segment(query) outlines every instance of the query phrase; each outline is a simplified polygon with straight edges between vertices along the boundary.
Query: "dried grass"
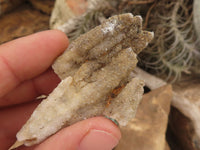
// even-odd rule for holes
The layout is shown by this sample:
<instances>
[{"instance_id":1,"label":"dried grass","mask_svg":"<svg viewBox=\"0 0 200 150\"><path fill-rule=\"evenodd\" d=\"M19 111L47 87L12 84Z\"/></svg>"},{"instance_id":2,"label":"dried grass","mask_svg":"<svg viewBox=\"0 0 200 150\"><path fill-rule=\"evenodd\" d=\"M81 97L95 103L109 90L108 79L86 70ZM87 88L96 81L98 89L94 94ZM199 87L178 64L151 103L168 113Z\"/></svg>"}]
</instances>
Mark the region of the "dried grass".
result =
<instances>
[{"instance_id":1,"label":"dried grass","mask_svg":"<svg viewBox=\"0 0 200 150\"><path fill-rule=\"evenodd\" d=\"M200 51L197 49L195 44L197 40L194 28L193 22L193 18L192 1L190 0L179 0L175 1L167 0L160 0L156 5L149 19L148 30L152 30L155 32L155 36L154 40L147 49L143 51L142 61L146 68L155 70L158 74L166 74L168 75L166 79L167 80L171 79L171 82L178 80L183 72L186 73L190 73L191 69L200 59Z\"/></svg>"}]
</instances>

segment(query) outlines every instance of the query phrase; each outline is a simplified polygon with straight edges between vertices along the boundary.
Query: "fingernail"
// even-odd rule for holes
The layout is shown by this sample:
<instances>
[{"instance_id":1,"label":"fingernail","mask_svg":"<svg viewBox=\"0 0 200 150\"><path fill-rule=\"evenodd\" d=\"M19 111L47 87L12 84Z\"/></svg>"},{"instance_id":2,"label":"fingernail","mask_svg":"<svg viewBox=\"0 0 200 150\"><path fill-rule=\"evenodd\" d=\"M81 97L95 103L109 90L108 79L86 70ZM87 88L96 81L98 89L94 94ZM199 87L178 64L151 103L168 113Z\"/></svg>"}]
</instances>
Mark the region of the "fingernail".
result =
<instances>
[{"instance_id":1,"label":"fingernail","mask_svg":"<svg viewBox=\"0 0 200 150\"><path fill-rule=\"evenodd\" d=\"M104 117L110 120L116 125L119 127L119 125L118 121L108 116L106 116Z\"/></svg>"},{"instance_id":2,"label":"fingernail","mask_svg":"<svg viewBox=\"0 0 200 150\"><path fill-rule=\"evenodd\" d=\"M92 129L94 130L89 131L87 135L85 136L81 142L79 147L78 150L111 150L118 144L119 140L114 136L112 134L105 131L98 130Z\"/></svg>"}]
</instances>

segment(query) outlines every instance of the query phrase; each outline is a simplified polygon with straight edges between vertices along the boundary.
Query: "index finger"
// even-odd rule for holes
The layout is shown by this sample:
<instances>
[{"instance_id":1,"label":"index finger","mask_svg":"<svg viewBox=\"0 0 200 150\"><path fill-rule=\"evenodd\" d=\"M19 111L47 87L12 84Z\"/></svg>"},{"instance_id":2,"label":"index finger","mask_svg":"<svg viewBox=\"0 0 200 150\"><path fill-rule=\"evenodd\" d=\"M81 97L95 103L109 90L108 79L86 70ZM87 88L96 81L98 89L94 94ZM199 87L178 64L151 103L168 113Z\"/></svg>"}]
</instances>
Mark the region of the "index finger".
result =
<instances>
[{"instance_id":1,"label":"index finger","mask_svg":"<svg viewBox=\"0 0 200 150\"><path fill-rule=\"evenodd\" d=\"M65 34L57 30L49 30L51 31L46 31L38 33L25 37L9 42L0 46L0 97L1 97L10 91L18 85L23 81L28 80L40 74L46 70L52 64L56 57L57 57L67 48L68 44L68 40Z\"/></svg>"}]
</instances>

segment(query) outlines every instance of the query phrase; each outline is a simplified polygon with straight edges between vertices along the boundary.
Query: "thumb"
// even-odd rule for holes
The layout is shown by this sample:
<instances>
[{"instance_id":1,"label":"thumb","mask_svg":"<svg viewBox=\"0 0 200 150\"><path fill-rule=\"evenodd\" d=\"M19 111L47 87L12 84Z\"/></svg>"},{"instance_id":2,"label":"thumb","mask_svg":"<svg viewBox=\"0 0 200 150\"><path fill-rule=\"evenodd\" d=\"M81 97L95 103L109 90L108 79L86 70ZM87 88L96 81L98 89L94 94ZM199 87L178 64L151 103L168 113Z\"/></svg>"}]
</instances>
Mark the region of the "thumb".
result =
<instances>
[{"instance_id":1,"label":"thumb","mask_svg":"<svg viewBox=\"0 0 200 150\"><path fill-rule=\"evenodd\" d=\"M119 128L111 121L103 117L94 117L96 118L91 118L77 123L71 126L65 128L60 131L36 147L36 150L111 150L117 145L120 138L121 138L121 134Z\"/></svg>"}]
</instances>

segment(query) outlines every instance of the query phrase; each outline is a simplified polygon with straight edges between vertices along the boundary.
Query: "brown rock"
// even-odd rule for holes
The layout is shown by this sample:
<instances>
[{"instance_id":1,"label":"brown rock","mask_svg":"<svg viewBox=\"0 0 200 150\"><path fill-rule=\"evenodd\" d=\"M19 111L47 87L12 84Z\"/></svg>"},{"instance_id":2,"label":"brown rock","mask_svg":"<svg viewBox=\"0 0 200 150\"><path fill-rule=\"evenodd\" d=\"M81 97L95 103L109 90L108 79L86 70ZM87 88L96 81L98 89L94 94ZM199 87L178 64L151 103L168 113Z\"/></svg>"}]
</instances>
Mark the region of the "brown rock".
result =
<instances>
[{"instance_id":1,"label":"brown rock","mask_svg":"<svg viewBox=\"0 0 200 150\"><path fill-rule=\"evenodd\" d=\"M136 116L126 127L122 128L122 138L119 144L116 148L116 150L162 150L169 149L166 145L165 137L166 127L167 129L168 116L170 109L170 105L172 97L172 89L170 85L168 85L160 88L149 93L145 95L144 96L142 101L140 105L139 106Z\"/></svg>"},{"instance_id":2,"label":"brown rock","mask_svg":"<svg viewBox=\"0 0 200 150\"><path fill-rule=\"evenodd\" d=\"M194 76L183 76L181 81L180 81L174 85L173 86L173 93L172 106L176 108L177 109L172 109L170 117L170 130L173 134L169 139L170 143L177 149L179 150L179 147L183 147L180 149L187 150L199 150L200 148L200 91L199 93L200 86L200 82L199 78L195 78ZM144 80L147 87L149 87L151 90L160 87L160 85L163 85L167 83L158 78L140 69L137 68L133 71L135 71L136 76ZM175 142L175 140L177 141L179 142Z\"/></svg>"},{"instance_id":3,"label":"brown rock","mask_svg":"<svg viewBox=\"0 0 200 150\"><path fill-rule=\"evenodd\" d=\"M0 44L14 39L20 37L34 33L40 31L48 29L49 20L49 16L47 15L45 15L34 9L32 9L30 5L22 5L24 6L20 7L14 11L1 17L0 20Z\"/></svg>"},{"instance_id":4,"label":"brown rock","mask_svg":"<svg viewBox=\"0 0 200 150\"><path fill-rule=\"evenodd\" d=\"M166 141L165 148L164 150L170 150L170 148L167 142Z\"/></svg>"},{"instance_id":5,"label":"brown rock","mask_svg":"<svg viewBox=\"0 0 200 150\"><path fill-rule=\"evenodd\" d=\"M29 1L33 6L35 8L43 12L44 13L48 14L49 15L50 15L54 5L55 0L29 0Z\"/></svg>"},{"instance_id":6,"label":"brown rock","mask_svg":"<svg viewBox=\"0 0 200 150\"><path fill-rule=\"evenodd\" d=\"M183 81L175 85L174 86L173 90L177 93L175 96L177 101L173 101L173 105L177 108L173 108L170 115L170 126L179 143L182 147L183 150L200 150L200 91L199 93L200 86L200 80L196 79L191 80Z\"/></svg>"},{"instance_id":7,"label":"brown rock","mask_svg":"<svg viewBox=\"0 0 200 150\"><path fill-rule=\"evenodd\" d=\"M194 127L191 120L185 116L178 110L176 108L172 107L170 115L170 127L172 131L175 136L176 140L178 141L178 143L182 148L182 150L199 150L199 146L198 148L199 143L199 139L195 136L195 132Z\"/></svg>"},{"instance_id":8,"label":"brown rock","mask_svg":"<svg viewBox=\"0 0 200 150\"><path fill-rule=\"evenodd\" d=\"M25 1L26 0L0 0L0 15L4 14L12 10L17 7Z\"/></svg>"}]
</instances>

